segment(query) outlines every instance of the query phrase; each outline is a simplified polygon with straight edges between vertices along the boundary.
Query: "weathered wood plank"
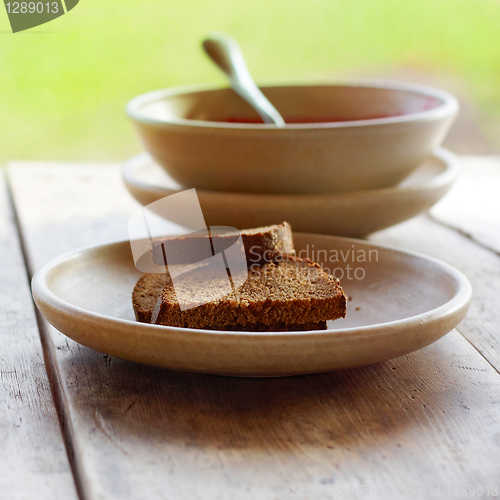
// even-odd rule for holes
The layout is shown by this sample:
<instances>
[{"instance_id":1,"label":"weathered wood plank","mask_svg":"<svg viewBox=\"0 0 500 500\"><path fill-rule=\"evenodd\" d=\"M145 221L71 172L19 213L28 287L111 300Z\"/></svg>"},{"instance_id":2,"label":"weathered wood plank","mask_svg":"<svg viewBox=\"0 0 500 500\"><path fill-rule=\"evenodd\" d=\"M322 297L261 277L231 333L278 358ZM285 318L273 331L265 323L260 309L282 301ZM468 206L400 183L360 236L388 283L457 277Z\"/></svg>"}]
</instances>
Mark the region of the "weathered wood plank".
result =
<instances>
[{"instance_id":1,"label":"weathered wood plank","mask_svg":"<svg viewBox=\"0 0 500 500\"><path fill-rule=\"evenodd\" d=\"M398 498L430 498L430 488L441 488L438 497L449 498L447 487L498 484L500 475L500 374L456 331L432 346L396 360L364 368L314 376L249 380L170 372L136 364L103 355L76 344L45 324L47 339L55 348L55 364L61 378L64 410L71 423L69 431L85 499L248 499L280 499L327 496ZM31 265L33 270L62 251L112 237L126 237L126 219L137 207L120 188L117 171L85 168L86 184L81 186L82 170L68 165L60 168L66 179L54 184L57 167L12 167L11 177Z\"/></svg>"},{"instance_id":2,"label":"weathered wood plank","mask_svg":"<svg viewBox=\"0 0 500 500\"><path fill-rule=\"evenodd\" d=\"M16 228L7 194L3 169L0 169L0 281L0 293L2 304L0 311L0 340L1 344L0 367L0 488L0 498L12 500L21 499L71 500L77 498L75 486L64 444L47 377L37 324L26 271Z\"/></svg>"},{"instance_id":3,"label":"weathered wood plank","mask_svg":"<svg viewBox=\"0 0 500 500\"><path fill-rule=\"evenodd\" d=\"M461 175L445 198L429 211L431 216L438 221L462 232L483 245L500 254L500 157L493 156L485 157L460 157L462 168Z\"/></svg>"}]
</instances>

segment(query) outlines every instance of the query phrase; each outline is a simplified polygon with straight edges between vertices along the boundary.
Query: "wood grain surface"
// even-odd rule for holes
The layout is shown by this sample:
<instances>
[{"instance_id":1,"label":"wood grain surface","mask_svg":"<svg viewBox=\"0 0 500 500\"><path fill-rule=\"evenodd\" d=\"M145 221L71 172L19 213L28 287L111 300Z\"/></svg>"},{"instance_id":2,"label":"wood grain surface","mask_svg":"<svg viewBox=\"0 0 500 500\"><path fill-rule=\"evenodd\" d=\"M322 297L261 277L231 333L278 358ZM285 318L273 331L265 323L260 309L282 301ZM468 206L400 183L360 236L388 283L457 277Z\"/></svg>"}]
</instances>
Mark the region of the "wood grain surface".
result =
<instances>
[{"instance_id":1,"label":"wood grain surface","mask_svg":"<svg viewBox=\"0 0 500 500\"><path fill-rule=\"evenodd\" d=\"M3 169L0 170L0 293L3 302L0 311L0 340L1 344L0 367L0 498L7 500L39 499L44 500L71 500L77 498L75 486L44 366L44 359L26 270L6 188Z\"/></svg>"},{"instance_id":2,"label":"wood grain surface","mask_svg":"<svg viewBox=\"0 0 500 500\"><path fill-rule=\"evenodd\" d=\"M462 171L457 181L448 194L443 200L430 210L430 214L434 219L459 231L474 241L492 250L500 255L500 156L473 157L463 156L460 160Z\"/></svg>"},{"instance_id":3,"label":"wood grain surface","mask_svg":"<svg viewBox=\"0 0 500 500\"><path fill-rule=\"evenodd\" d=\"M477 304L459 328L467 338L456 331L421 351L382 364L334 373L278 379L238 379L173 372L127 362L77 345L43 322L43 334L51 354L53 380L59 384L58 399L80 491L83 499L206 499L371 498L449 498L463 486L500 487L500 374L478 351L480 340L491 363L496 363L498 348L485 346L493 336L499 306L491 301L485 306L494 309L484 322L484 310ZM127 219L138 207L122 189L117 167L30 164L11 166L10 177L32 272L56 255L79 246L126 236ZM484 267L498 266L497 255L423 216L374 236L375 241L442 255L449 251L474 283L481 284L485 278L481 260L491 258ZM482 249L478 260L462 255L463 240L473 246L466 251L469 256ZM481 296L498 293L493 277ZM478 497L477 490L469 490L468 498Z\"/></svg>"}]
</instances>

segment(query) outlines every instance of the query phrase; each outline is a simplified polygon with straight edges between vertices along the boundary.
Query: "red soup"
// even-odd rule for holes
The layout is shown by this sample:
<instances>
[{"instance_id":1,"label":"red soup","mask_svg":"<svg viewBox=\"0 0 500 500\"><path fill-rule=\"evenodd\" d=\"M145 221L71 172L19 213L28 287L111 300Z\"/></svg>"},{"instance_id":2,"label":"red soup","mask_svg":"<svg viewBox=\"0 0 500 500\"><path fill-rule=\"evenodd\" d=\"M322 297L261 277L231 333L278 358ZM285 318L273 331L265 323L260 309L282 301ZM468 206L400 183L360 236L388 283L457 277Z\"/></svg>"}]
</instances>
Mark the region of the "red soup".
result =
<instances>
[{"instance_id":1,"label":"red soup","mask_svg":"<svg viewBox=\"0 0 500 500\"><path fill-rule=\"evenodd\" d=\"M404 113L396 113L394 114L381 114L368 116L360 118L356 118L330 117L315 118L307 117L287 117L285 120L287 124L303 124L322 123L341 122L374 119L387 118L396 116L400 116ZM265 122L260 118L252 118L234 117L232 116L224 119L212 120L219 122L254 124L261 124Z\"/></svg>"}]
</instances>

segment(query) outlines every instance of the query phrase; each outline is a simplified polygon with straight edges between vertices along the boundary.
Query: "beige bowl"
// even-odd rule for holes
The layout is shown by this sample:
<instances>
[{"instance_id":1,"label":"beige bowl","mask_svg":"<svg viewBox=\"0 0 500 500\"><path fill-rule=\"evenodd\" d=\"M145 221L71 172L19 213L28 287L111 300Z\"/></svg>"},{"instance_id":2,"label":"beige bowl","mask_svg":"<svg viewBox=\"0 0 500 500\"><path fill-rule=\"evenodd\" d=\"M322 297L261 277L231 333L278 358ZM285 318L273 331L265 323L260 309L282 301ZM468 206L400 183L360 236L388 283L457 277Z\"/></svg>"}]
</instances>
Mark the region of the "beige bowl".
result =
<instances>
[{"instance_id":1,"label":"beige bowl","mask_svg":"<svg viewBox=\"0 0 500 500\"><path fill-rule=\"evenodd\" d=\"M230 89L180 88L161 90L136 97L128 103L127 110L146 149L174 180L184 186L213 191L289 194L336 193L382 188L396 185L412 172L443 140L458 110L457 100L447 92L427 87L403 83L351 81L341 84L310 84L262 87L263 91L288 122L308 121L313 123L291 123L281 130L275 126L256 123L235 123L224 120L233 119L250 121L259 119L254 110Z\"/></svg>"},{"instance_id":2,"label":"beige bowl","mask_svg":"<svg viewBox=\"0 0 500 500\"><path fill-rule=\"evenodd\" d=\"M400 184L394 187L346 193L324 195L280 195L216 192L196 190L208 226L225 225L242 229L267 225L285 220L289 222L296 231L359 237L404 221L430 208L446 194L457 177L459 170L456 157L448 151L440 147ZM143 153L125 163L122 173L126 187L135 199L145 206L184 189L175 183L147 153Z\"/></svg>"}]
</instances>

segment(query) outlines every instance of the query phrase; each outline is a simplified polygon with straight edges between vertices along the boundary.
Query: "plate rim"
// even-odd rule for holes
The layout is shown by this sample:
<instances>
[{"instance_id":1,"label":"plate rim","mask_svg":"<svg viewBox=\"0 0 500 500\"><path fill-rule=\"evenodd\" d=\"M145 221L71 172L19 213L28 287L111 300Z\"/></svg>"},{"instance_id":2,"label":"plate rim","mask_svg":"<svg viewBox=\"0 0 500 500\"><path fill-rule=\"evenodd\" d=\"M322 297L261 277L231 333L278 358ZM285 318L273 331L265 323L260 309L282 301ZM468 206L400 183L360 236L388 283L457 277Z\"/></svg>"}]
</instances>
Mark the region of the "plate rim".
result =
<instances>
[{"instance_id":1,"label":"plate rim","mask_svg":"<svg viewBox=\"0 0 500 500\"><path fill-rule=\"evenodd\" d=\"M293 234L303 237L319 237L366 245L398 253L429 262L441 269L454 279L457 289L452 298L443 304L428 311L415 315L393 321L354 327L331 330L317 330L290 332L251 332L195 329L148 324L93 312L65 301L51 291L47 283L47 278L56 268L86 252L108 247L130 244L129 240L122 240L85 246L65 253L49 261L36 272L31 281L32 297L43 315L44 306L63 314L68 317L108 323L127 326L140 330L149 330L173 335L178 332L189 332L190 336L207 337L240 338L244 336L247 340L253 338L263 340L280 338L325 337L334 335L340 339L347 337L361 338L379 333L383 337L389 330L398 329L405 325L409 328L419 323L424 322L428 323L458 314L462 314L462 319L468 311L472 298L472 286L469 280L462 272L443 261L420 253L398 249L391 246L347 237L297 232Z\"/></svg>"}]
</instances>

